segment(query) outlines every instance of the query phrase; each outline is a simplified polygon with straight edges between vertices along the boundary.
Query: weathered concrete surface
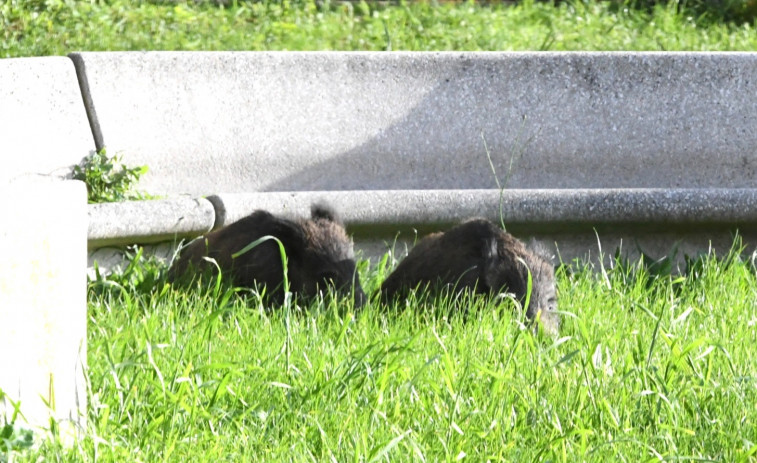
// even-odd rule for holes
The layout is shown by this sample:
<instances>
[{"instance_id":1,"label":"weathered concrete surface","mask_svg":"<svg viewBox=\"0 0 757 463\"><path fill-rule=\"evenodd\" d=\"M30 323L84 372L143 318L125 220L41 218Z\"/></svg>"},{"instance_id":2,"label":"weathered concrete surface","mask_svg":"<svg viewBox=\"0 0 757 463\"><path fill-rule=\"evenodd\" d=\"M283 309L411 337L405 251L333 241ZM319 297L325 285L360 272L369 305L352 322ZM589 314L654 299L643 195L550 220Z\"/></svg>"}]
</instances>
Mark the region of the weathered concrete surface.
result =
<instances>
[{"instance_id":1,"label":"weathered concrete surface","mask_svg":"<svg viewBox=\"0 0 757 463\"><path fill-rule=\"evenodd\" d=\"M97 138L113 152L123 153L126 163L151 167L139 187L153 193L206 195L218 192L419 189L476 189L497 187L488 156L499 178L509 188L647 188L752 187L757 179L757 132L753 126L757 111L757 53L333 53L329 52L275 53L232 52L214 53L147 52L143 53L84 53L72 55L90 92L89 111L96 118Z\"/></svg>"},{"instance_id":2,"label":"weathered concrete surface","mask_svg":"<svg viewBox=\"0 0 757 463\"><path fill-rule=\"evenodd\" d=\"M178 241L189 236L193 237L210 231L213 227L215 220L213 205L205 199L177 198L173 199L94 204L89 205L88 211L89 219L88 244L90 249L116 245L154 243L164 241Z\"/></svg>"},{"instance_id":3,"label":"weathered concrete surface","mask_svg":"<svg viewBox=\"0 0 757 463\"><path fill-rule=\"evenodd\" d=\"M350 227L373 229L399 225L423 227L453 224L471 217L478 216L523 229L541 229L548 225L565 232L578 229L626 229L630 227L648 231L657 230L750 226L757 227L757 189L748 188L652 189L572 189L440 190L354 191L283 192L211 195L208 199L216 209L216 228L236 221L258 209L264 209L279 214L308 215L311 203L324 202L333 206Z\"/></svg>"},{"instance_id":4,"label":"weathered concrete surface","mask_svg":"<svg viewBox=\"0 0 757 463\"><path fill-rule=\"evenodd\" d=\"M0 181L31 174L66 176L70 175L72 166L78 163L95 148L90 127L88 123L73 63L66 57L0 59L0 153L3 163L0 173Z\"/></svg>"},{"instance_id":5,"label":"weathered concrete surface","mask_svg":"<svg viewBox=\"0 0 757 463\"><path fill-rule=\"evenodd\" d=\"M0 207L9 226L0 227L0 319L0 387L11 400L20 402L21 412L31 427L49 428L51 418L58 421L63 437L85 423L87 394L83 371L86 366L86 329L87 317L86 294L87 198L85 185L80 182L43 179L24 179L0 183ZM0 400L0 415L13 412L8 403Z\"/></svg>"}]
</instances>

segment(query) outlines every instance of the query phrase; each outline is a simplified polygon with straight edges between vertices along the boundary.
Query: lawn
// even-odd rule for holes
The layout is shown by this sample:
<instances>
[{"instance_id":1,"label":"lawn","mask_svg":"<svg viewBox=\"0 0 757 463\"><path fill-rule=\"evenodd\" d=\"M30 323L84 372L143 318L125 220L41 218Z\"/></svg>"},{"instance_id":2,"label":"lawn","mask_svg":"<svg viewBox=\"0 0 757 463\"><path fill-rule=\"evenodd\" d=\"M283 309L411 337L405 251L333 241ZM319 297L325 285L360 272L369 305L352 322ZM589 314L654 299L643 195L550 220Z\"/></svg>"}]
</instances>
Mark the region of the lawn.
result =
<instances>
[{"instance_id":1,"label":"lawn","mask_svg":"<svg viewBox=\"0 0 757 463\"><path fill-rule=\"evenodd\" d=\"M653 271L661 267L617 260L606 268L574 261L558 267L557 280L563 323L559 337L534 334L511 299L439 299L434 306L409 301L391 309L374 303L357 312L346 301L317 301L266 312L257 297L222 284L181 292L164 283L163 267L138 255L125 273L89 284L88 357L89 410L87 426L72 449L37 438L35 447L0 456L15 461L549 461L707 461L744 462L757 460L757 363L752 359L757 341L757 289L753 254L696 258L682 277ZM88 50L757 50L755 28L706 9L682 8L678 1L637 8L620 2L520 3L516 5L430 2L392 4L288 2L236 2L222 8L211 2L96 0L4 0L0 5L0 57L57 55ZM360 269L365 291L373 292L395 263L389 254L380 262L361 262ZM467 308L467 318L454 313L453 308Z\"/></svg>"},{"instance_id":2,"label":"lawn","mask_svg":"<svg viewBox=\"0 0 757 463\"><path fill-rule=\"evenodd\" d=\"M371 4L360 2L265 1L261 2L233 1L229 7L219 7L215 2L98 0L4 0L0 5L0 57L58 55L87 50L511 50L628 50L749 51L757 49L757 36L753 23L729 22L721 19L727 12L703 8L682 9L681 5L695 5L697 1L647 2L656 6L635 8L621 1L613 2L568 1L556 3L525 1L514 6L495 2L487 6L470 3L405 2L398 4ZM746 0L725 2L698 2L711 5L750 5Z\"/></svg>"},{"instance_id":3,"label":"lawn","mask_svg":"<svg viewBox=\"0 0 757 463\"><path fill-rule=\"evenodd\" d=\"M126 274L90 282L88 358L89 407L88 426L77 445L67 451L53 441L15 455L16 461L526 461L753 461L757 456L757 363L752 359L757 338L757 294L754 261L735 253L725 257L705 256L693 261L686 276L652 273L644 263L616 261L605 269L575 262L558 268L559 309L564 312L560 336L548 337L529 330L512 299L447 298L422 306L410 301L390 309L375 302L356 312L348 301L295 304L267 314L256 296L220 284L180 291L164 283L162 266L138 258ZM382 262L360 264L362 281L370 294L393 264L388 255ZM468 308L467 318L454 313L453 309Z\"/></svg>"}]
</instances>

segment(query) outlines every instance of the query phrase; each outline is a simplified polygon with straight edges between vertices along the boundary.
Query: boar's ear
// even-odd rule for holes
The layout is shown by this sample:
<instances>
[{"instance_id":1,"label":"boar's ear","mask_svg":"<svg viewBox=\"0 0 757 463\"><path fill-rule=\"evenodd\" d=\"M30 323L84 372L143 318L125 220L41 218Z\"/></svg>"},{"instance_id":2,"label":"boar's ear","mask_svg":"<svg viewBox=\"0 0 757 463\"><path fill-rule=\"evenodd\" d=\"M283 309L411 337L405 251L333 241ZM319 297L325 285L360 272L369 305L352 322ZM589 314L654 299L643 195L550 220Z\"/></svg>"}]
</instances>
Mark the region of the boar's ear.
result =
<instances>
[{"instance_id":1,"label":"boar's ear","mask_svg":"<svg viewBox=\"0 0 757 463\"><path fill-rule=\"evenodd\" d=\"M486 238L488 239L483 240L481 252L483 257L486 262L490 262L498 260L499 257L498 252L497 240L493 237Z\"/></svg>"},{"instance_id":2,"label":"boar's ear","mask_svg":"<svg viewBox=\"0 0 757 463\"><path fill-rule=\"evenodd\" d=\"M340 219L332 207L325 203L321 202L319 203L314 203L311 207L311 218L314 220L319 220L317 219L325 220L340 224L342 223Z\"/></svg>"},{"instance_id":3,"label":"boar's ear","mask_svg":"<svg viewBox=\"0 0 757 463\"><path fill-rule=\"evenodd\" d=\"M502 279L502 272L500 268L501 264L497 248L497 241L492 237L481 241L481 250L482 262L481 277L478 285L484 284L479 290L486 291L499 291L505 283Z\"/></svg>"},{"instance_id":4,"label":"boar's ear","mask_svg":"<svg viewBox=\"0 0 757 463\"><path fill-rule=\"evenodd\" d=\"M533 238L531 238L526 247L536 255L542 258L550 264L554 266L555 257L554 255L547 246Z\"/></svg>"}]
</instances>

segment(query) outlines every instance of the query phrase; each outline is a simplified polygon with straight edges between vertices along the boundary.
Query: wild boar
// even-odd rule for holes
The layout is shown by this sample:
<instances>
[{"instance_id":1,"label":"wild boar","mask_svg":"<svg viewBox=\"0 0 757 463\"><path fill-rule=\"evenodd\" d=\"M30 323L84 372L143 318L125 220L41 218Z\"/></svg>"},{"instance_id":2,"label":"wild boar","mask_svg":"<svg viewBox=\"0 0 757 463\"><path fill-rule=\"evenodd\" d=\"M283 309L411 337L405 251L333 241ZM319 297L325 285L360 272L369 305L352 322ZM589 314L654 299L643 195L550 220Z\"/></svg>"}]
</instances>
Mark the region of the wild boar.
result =
<instances>
[{"instance_id":1,"label":"wild boar","mask_svg":"<svg viewBox=\"0 0 757 463\"><path fill-rule=\"evenodd\" d=\"M382 299L386 302L407 296L410 291L418 288L434 290L446 286L459 290L472 290L480 294L496 294L506 291L514 294L522 305L526 306L529 272L532 280L529 302L525 308L528 319L533 320L538 318L545 331L551 334L557 333L560 323L557 306L554 268L548 258L538 250L530 248L522 242L485 219L471 219L444 232L431 234L419 241L416 245L382 284L380 290Z\"/></svg>"},{"instance_id":2,"label":"wild boar","mask_svg":"<svg viewBox=\"0 0 757 463\"><path fill-rule=\"evenodd\" d=\"M169 281L184 280L205 272L217 275L217 269L236 286L243 287L265 286L272 301L282 302L284 293L282 260L278 243L272 239L266 240L246 252L238 254L246 247L258 239L268 236L277 238L283 245L287 259L287 276L291 291L299 296L312 297L330 286L343 294L352 294L356 308L366 301L356 270L352 241L348 236L343 225L331 208L316 204L311 207L311 218L295 220L277 217L261 209L234 223L198 239L186 246L169 270Z\"/></svg>"}]
</instances>

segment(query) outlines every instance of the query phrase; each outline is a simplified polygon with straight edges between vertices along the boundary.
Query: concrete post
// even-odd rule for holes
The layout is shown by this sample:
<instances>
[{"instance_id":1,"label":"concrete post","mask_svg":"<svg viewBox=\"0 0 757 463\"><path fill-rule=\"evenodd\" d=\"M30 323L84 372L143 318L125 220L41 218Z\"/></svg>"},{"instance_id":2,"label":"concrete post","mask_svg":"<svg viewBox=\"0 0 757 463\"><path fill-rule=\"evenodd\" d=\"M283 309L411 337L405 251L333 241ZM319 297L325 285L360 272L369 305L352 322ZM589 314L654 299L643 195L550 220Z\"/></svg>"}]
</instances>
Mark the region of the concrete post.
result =
<instances>
[{"instance_id":1,"label":"concrete post","mask_svg":"<svg viewBox=\"0 0 757 463\"><path fill-rule=\"evenodd\" d=\"M3 212L3 224L0 228L0 387L6 395L5 401L0 401L0 415L8 416L14 411L7 399L19 402L23 417L18 424L35 429L49 429L52 420L56 421L65 443L86 420L86 390L84 372L86 365L86 285L87 217L86 190L83 182L54 180L34 177L0 183L0 208Z\"/></svg>"}]
</instances>

